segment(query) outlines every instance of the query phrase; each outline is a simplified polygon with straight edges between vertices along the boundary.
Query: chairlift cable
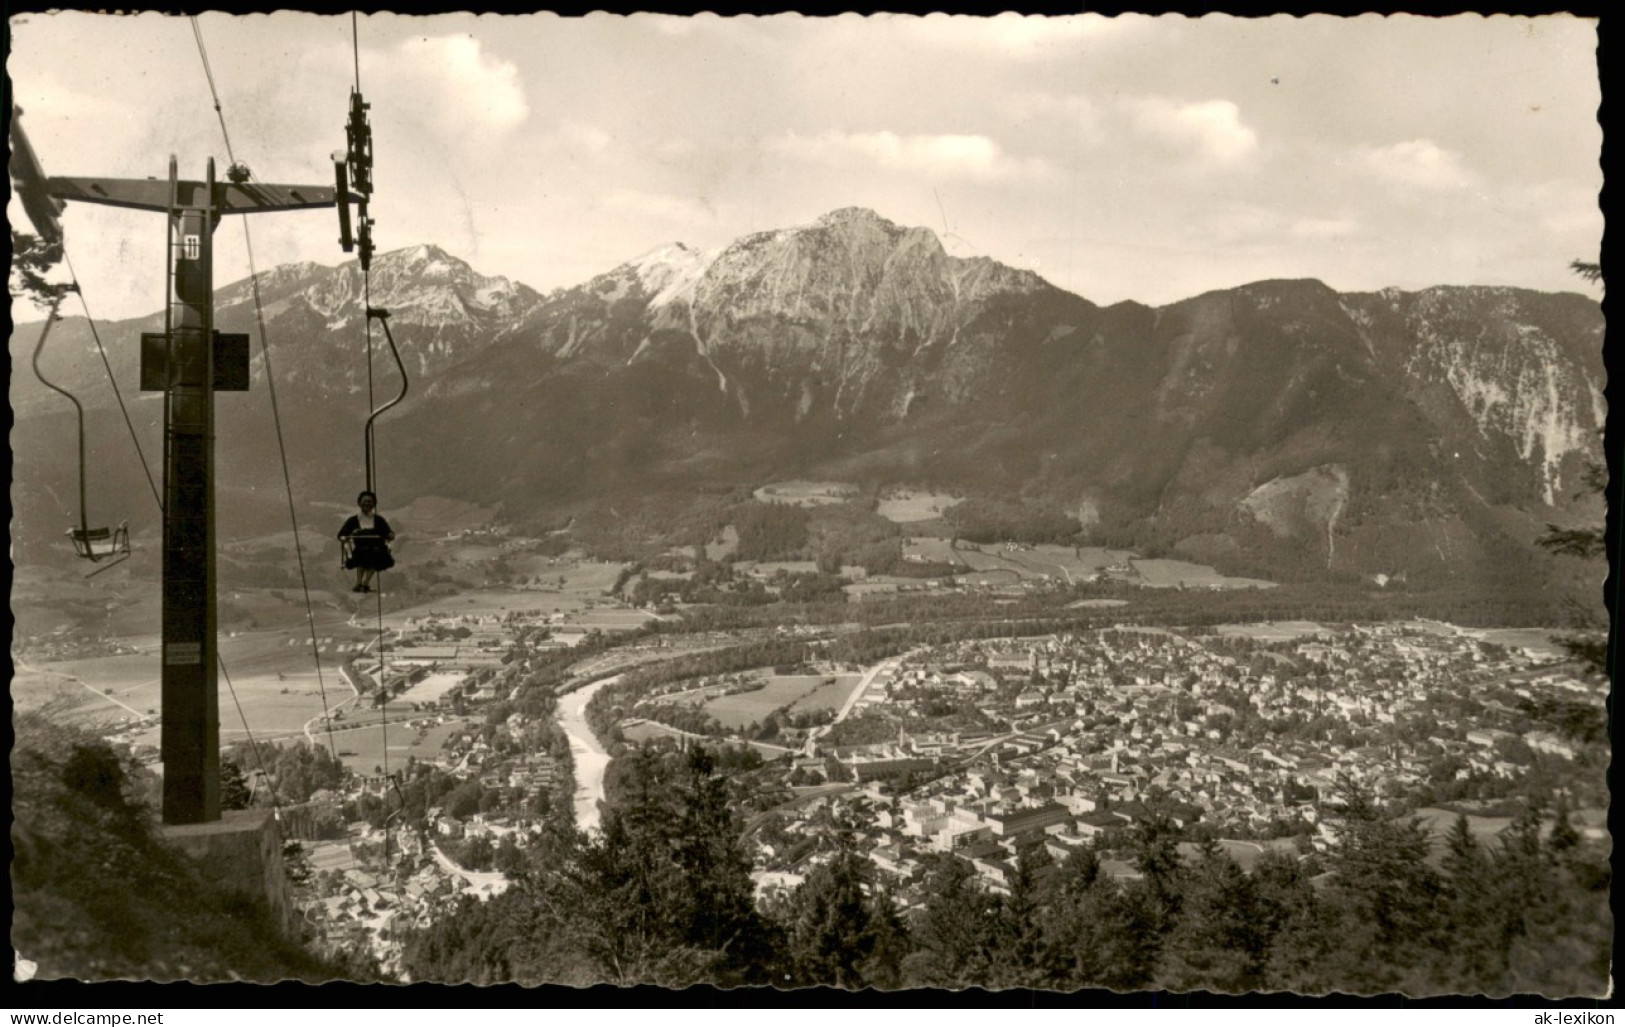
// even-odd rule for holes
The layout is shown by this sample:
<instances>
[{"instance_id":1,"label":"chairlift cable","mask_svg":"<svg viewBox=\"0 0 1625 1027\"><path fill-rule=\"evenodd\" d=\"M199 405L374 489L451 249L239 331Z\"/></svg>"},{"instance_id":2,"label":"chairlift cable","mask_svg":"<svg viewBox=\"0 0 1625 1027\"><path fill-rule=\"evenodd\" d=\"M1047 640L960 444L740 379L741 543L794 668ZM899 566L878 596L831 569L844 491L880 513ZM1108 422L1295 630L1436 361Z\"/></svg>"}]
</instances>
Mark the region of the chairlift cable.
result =
<instances>
[{"instance_id":1,"label":"chairlift cable","mask_svg":"<svg viewBox=\"0 0 1625 1027\"><path fill-rule=\"evenodd\" d=\"M364 430L364 473L366 490L376 494L373 421L379 411L375 411L375 388L372 355L372 331L373 311L370 287L370 225L364 212L359 224L365 247L359 261L363 282L363 318L366 347L368 402L369 417ZM383 754L381 764L385 779L389 780L389 752L387 732L387 710L389 698L387 680L387 639L382 616L382 569L377 574L380 585L375 606L377 625L378 680L381 736ZM360 98L358 14L352 10L352 47L355 75L353 110L364 110ZM370 162L370 142L364 147L353 147L352 156L360 156ZM370 193L371 176L369 166L364 180ZM339 197L340 202L347 202L347 198ZM395 348L390 336L390 346Z\"/></svg>"},{"instance_id":2,"label":"chairlift cable","mask_svg":"<svg viewBox=\"0 0 1625 1027\"><path fill-rule=\"evenodd\" d=\"M316 669L325 725L331 753L337 758L336 748L320 655L320 648L303 552L303 548L291 482L291 475L281 420L268 334L265 325L260 286L247 218L243 220L244 237L250 271L250 281L269 396L291 526L294 535L296 560L306 611L314 664Z\"/></svg>"},{"instance_id":3,"label":"chairlift cable","mask_svg":"<svg viewBox=\"0 0 1625 1027\"><path fill-rule=\"evenodd\" d=\"M189 18L213 101L213 105L221 127L230 163L234 168L237 164L234 154L208 57L197 16L192 14Z\"/></svg>"},{"instance_id":4,"label":"chairlift cable","mask_svg":"<svg viewBox=\"0 0 1625 1027\"><path fill-rule=\"evenodd\" d=\"M376 608L379 668L378 672L379 692L383 701L380 707L381 720L380 721L383 758L382 767L386 781L389 775L389 752L387 730L387 711L389 696L387 683L386 638L382 616L382 585L377 594Z\"/></svg>"},{"instance_id":5,"label":"chairlift cable","mask_svg":"<svg viewBox=\"0 0 1625 1027\"><path fill-rule=\"evenodd\" d=\"M268 781L273 780L266 768L263 756L258 743L248 725L247 718L236 693L224 660L216 651L217 659L220 671L225 680L229 692L242 720L246 736L263 778ZM276 787L272 783L270 790L272 805L277 820L281 821L281 806L278 800Z\"/></svg>"},{"instance_id":6,"label":"chairlift cable","mask_svg":"<svg viewBox=\"0 0 1625 1027\"><path fill-rule=\"evenodd\" d=\"M302 545L275 385L275 378L265 326L260 286L248 222L245 217L243 224L245 245L250 271L250 281L266 374L281 467L295 544L295 552L312 645L312 656L316 671L330 751L336 760L337 755L320 656L320 650L308 580L303 560ZM232 151L228 130L210 69L206 51L196 16L190 16L191 23L222 131L234 175L239 167ZM221 668L225 667L224 659L217 654ZM250 731L244 716L244 732ZM252 174L243 168L245 179Z\"/></svg>"}]
</instances>

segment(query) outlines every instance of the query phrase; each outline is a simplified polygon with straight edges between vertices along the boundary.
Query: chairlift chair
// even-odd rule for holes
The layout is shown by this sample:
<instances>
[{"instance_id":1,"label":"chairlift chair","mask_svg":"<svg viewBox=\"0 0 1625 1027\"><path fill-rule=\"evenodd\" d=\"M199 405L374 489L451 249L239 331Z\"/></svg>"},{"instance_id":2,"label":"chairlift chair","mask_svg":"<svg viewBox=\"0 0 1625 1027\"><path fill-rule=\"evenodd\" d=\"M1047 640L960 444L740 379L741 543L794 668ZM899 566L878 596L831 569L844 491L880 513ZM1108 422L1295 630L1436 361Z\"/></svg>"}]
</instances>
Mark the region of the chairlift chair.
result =
<instances>
[{"instance_id":1,"label":"chairlift chair","mask_svg":"<svg viewBox=\"0 0 1625 1027\"><path fill-rule=\"evenodd\" d=\"M59 294L53 300L32 359L33 370L41 383L69 400L75 408L76 422L79 516L78 526L64 532L71 540L76 556L96 563L109 562L91 573L96 574L113 566L131 555L127 520L114 528L90 528L88 515L86 441L83 406L72 392L46 378L40 367L40 358L57 317L62 298Z\"/></svg>"},{"instance_id":2,"label":"chairlift chair","mask_svg":"<svg viewBox=\"0 0 1625 1027\"><path fill-rule=\"evenodd\" d=\"M81 558L97 562L115 557L119 559L127 558L131 553L127 522L122 522L115 528L70 528L65 533L72 541L76 554Z\"/></svg>"}]
</instances>

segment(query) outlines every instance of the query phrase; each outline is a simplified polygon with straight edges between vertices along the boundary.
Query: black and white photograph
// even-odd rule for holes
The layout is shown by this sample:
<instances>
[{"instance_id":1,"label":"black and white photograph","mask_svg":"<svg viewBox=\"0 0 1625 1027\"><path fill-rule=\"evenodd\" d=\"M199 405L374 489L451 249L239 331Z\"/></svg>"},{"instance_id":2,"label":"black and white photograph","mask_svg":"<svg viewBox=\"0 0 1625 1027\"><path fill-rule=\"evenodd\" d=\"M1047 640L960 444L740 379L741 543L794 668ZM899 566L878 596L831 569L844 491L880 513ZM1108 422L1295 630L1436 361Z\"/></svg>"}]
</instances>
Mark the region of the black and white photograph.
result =
<instances>
[{"instance_id":1,"label":"black and white photograph","mask_svg":"<svg viewBox=\"0 0 1625 1027\"><path fill-rule=\"evenodd\" d=\"M1612 996L1609 558L1599 21L1574 14L1420 16L479 14L47 12L9 14L12 942L19 1003L55 982L355 982L418 989L462 983L712 994L718 1003L1009 994L1161 1000L1602 1000Z\"/></svg>"}]
</instances>

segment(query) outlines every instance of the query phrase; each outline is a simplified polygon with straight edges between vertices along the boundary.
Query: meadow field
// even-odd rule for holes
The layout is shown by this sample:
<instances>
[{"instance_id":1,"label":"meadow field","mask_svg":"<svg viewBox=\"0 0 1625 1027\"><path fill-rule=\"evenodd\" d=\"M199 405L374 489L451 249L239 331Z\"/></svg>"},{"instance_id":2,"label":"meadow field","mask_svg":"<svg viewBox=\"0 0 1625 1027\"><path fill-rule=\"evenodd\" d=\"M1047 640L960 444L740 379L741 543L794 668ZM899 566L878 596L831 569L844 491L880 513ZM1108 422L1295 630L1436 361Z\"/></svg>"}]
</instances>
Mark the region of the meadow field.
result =
<instances>
[{"instance_id":1,"label":"meadow field","mask_svg":"<svg viewBox=\"0 0 1625 1027\"><path fill-rule=\"evenodd\" d=\"M1317 634L1326 630L1322 625L1307 621L1276 621L1270 622L1247 624L1225 624L1216 626L1215 631L1221 636L1242 637L1265 642L1289 641L1303 636Z\"/></svg>"},{"instance_id":2,"label":"meadow field","mask_svg":"<svg viewBox=\"0 0 1625 1027\"><path fill-rule=\"evenodd\" d=\"M1002 545L977 545L961 542L951 555L954 560L982 574L1014 576L1023 579L1047 579L1077 584L1110 567L1125 565L1133 556L1131 552L1093 547L1075 547L1045 544L1013 549Z\"/></svg>"},{"instance_id":3,"label":"meadow field","mask_svg":"<svg viewBox=\"0 0 1625 1027\"><path fill-rule=\"evenodd\" d=\"M787 574L803 574L818 573L818 563L810 561L739 561L734 564L735 573L758 574L771 578L777 571L782 570Z\"/></svg>"},{"instance_id":4,"label":"meadow field","mask_svg":"<svg viewBox=\"0 0 1625 1027\"><path fill-rule=\"evenodd\" d=\"M374 708L347 712L346 720L334 725L333 740L341 760L349 769L362 774L373 774L375 767L383 767L387 741L388 767L392 771L401 769L409 755L421 761L433 760L440 755L446 739L479 722L477 718L448 718L445 724L437 724L420 713L414 714L408 705L397 700L389 705L387 714ZM326 732L318 728L317 739L326 745ZM424 726L413 727L414 722Z\"/></svg>"},{"instance_id":5,"label":"meadow field","mask_svg":"<svg viewBox=\"0 0 1625 1027\"><path fill-rule=\"evenodd\" d=\"M862 678L861 674L841 674L823 678L818 686L795 701L790 708L791 713L806 713L827 710L838 710L845 702Z\"/></svg>"},{"instance_id":6,"label":"meadow field","mask_svg":"<svg viewBox=\"0 0 1625 1027\"><path fill-rule=\"evenodd\" d=\"M903 558L933 562L965 565L965 561L959 560L959 554L954 551L949 540L930 536L905 537L902 547Z\"/></svg>"},{"instance_id":7,"label":"meadow field","mask_svg":"<svg viewBox=\"0 0 1625 1027\"><path fill-rule=\"evenodd\" d=\"M1131 561L1131 566L1145 586L1159 588L1188 587L1245 588L1275 588L1274 583L1258 579L1230 578L1219 573L1209 566L1176 560L1160 559L1136 560Z\"/></svg>"},{"instance_id":8,"label":"meadow field","mask_svg":"<svg viewBox=\"0 0 1625 1027\"><path fill-rule=\"evenodd\" d=\"M858 495L857 487L846 483L832 482L814 482L797 480L770 484L760 487L752 494L759 502L780 503L805 507L836 504L846 502Z\"/></svg>"},{"instance_id":9,"label":"meadow field","mask_svg":"<svg viewBox=\"0 0 1625 1027\"><path fill-rule=\"evenodd\" d=\"M1474 629L1469 632L1473 636L1489 643L1513 647L1523 647L1543 652L1554 658L1561 658L1567 656L1567 652L1553 639L1552 632L1545 629L1533 628L1507 628L1503 629Z\"/></svg>"},{"instance_id":10,"label":"meadow field","mask_svg":"<svg viewBox=\"0 0 1625 1027\"><path fill-rule=\"evenodd\" d=\"M720 723L731 729L738 730L754 722L758 723L775 710L792 705L796 712L838 707L858 681L858 675L805 675L785 676L761 675L766 686L758 690L719 697L705 704L703 709ZM805 701L812 703L806 706L799 705Z\"/></svg>"},{"instance_id":11,"label":"meadow field","mask_svg":"<svg viewBox=\"0 0 1625 1027\"><path fill-rule=\"evenodd\" d=\"M890 492L879 500L876 511L880 516L895 523L908 523L937 519L945 511L962 502L964 498L948 494L904 489Z\"/></svg>"}]
</instances>

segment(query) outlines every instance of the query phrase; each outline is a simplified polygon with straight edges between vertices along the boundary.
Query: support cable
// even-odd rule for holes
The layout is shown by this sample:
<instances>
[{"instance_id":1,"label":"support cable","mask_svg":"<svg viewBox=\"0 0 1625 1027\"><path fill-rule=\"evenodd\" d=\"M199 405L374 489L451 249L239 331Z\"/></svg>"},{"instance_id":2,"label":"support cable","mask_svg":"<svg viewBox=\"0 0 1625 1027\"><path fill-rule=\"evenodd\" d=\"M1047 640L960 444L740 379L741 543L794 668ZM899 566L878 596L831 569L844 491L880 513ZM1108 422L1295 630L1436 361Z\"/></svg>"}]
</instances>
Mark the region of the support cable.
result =
<instances>
[{"instance_id":1,"label":"support cable","mask_svg":"<svg viewBox=\"0 0 1625 1027\"><path fill-rule=\"evenodd\" d=\"M230 163L233 167L237 165L218 94L197 17L193 14L189 18L213 101L213 105L221 127Z\"/></svg>"},{"instance_id":2,"label":"support cable","mask_svg":"<svg viewBox=\"0 0 1625 1027\"><path fill-rule=\"evenodd\" d=\"M372 318L364 312L372 308L370 289L370 269L363 269L364 320L365 324L367 393L369 414L376 408L374 383ZM377 489L375 477L373 441L370 417L364 432L364 473L366 490L376 493Z\"/></svg>"},{"instance_id":3,"label":"support cable","mask_svg":"<svg viewBox=\"0 0 1625 1027\"><path fill-rule=\"evenodd\" d=\"M284 435L281 424L273 369L265 326L259 279L247 219L243 219L244 237L250 269L250 280L266 373L281 466L294 538L296 559L300 577L323 711L323 720L327 733L330 751L336 759L336 749L320 656L320 650L292 488ZM196 16L191 16L190 20L231 163L231 173L234 178L240 171L246 181L249 176L247 169L239 166L232 151L228 130L210 68L206 50ZM221 669L225 668L223 657L219 659ZM244 716L245 733L249 730ZM239 703L239 715L244 714Z\"/></svg>"},{"instance_id":4,"label":"support cable","mask_svg":"<svg viewBox=\"0 0 1625 1027\"><path fill-rule=\"evenodd\" d=\"M358 262L362 276L367 389L369 416L364 429L364 466L365 490L376 494L373 422L380 410L376 410L372 323L375 313L371 300L370 271L372 243L366 199L372 192L370 127L366 123L360 85L358 14L352 10L352 49L355 79L350 120L347 132L349 140L349 158L357 175L357 183L362 196L358 225L362 247ZM381 765L385 781L390 781L388 735L387 635L384 627L382 605L383 577L380 569L376 605L379 710L383 755ZM384 327L393 352L395 347L386 322ZM340 196L339 202L346 203L348 198ZM404 796L398 813L404 810ZM396 362L401 365L397 351Z\"/></svg>"},{"instance_id":5,"label":"support cable","mask_svg":"<svg viewBox=\"0 0 1625 1027\"><path fill-rule=\"evenodd\" d=\"M244 237L250 271L251 292L254 300L256 321L259 331L261 354L264 362L282 475L294 539L296 559L305 606L313 659L316 670L330 752L337 758L330 713L320 655L320 649L298 520L291 482L291 477L280 413L268 335L265 326L259 280L247 219L243 219Z\"/></svg>"},{"instance_id":6,"label":"support cable","mask_svg":"<svg viewBox=\"0 0 1625 1027\"><path fill-rule=\"evenodd\" d=\"M274 815L280 823L282 817L281 805L277 797L277 790L273 777L268 771L259 745L248 725L246 715L237 696L224 660L217 652L217 660L220 671L226 682L228 690L237 709L251 750L259 767L262 778L268 782Z\"/></svg>"},{"instance_id":7,"label":"support cable","mask_svg":"<svg viewBox=\"0 0 1625 1027\"><path fill-rule=\"evenodd\" d=\"M380 707L383 760L382 767L385 779L389 779L389 751L387 733L387 710L389 699L387 680L387 646L382 614L382 599L383 589L380 577L380 586L377 594L376 609L379 669L378 673L379 691L383 701Z\"/></svg>"}]
</instances>

